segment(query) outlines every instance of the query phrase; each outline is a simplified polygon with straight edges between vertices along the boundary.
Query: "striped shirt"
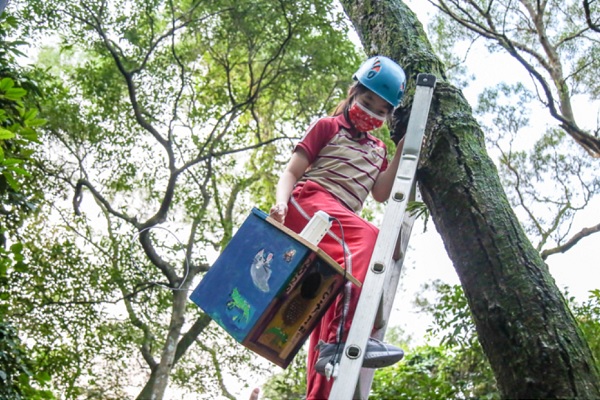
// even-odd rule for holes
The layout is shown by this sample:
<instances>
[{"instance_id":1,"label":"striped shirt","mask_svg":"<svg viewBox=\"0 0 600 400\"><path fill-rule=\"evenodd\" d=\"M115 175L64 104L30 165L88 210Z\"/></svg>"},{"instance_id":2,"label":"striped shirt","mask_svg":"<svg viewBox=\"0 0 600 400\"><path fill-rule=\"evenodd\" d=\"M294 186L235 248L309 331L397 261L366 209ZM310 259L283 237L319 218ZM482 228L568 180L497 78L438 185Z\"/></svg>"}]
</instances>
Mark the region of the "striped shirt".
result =
<instances>
[{"instance_id":1,"label":"striped shirt","mask_svg":"<svg viewBox=\"0 0 600 400\"><path fill-rule=\"evenodd\" d=\"M343 114L337 116L321 118L311 125L304 136L295 149L301 148L306 152L310 163L310 167L299 180L300 183L310 180L325 188L345 206L356 213L360 211L367 196L370 192L379 174L387 168L387 151L384 143L372 135L362 133L357 138L352 135L353 130Z\"/></svg>"}]
</instances>

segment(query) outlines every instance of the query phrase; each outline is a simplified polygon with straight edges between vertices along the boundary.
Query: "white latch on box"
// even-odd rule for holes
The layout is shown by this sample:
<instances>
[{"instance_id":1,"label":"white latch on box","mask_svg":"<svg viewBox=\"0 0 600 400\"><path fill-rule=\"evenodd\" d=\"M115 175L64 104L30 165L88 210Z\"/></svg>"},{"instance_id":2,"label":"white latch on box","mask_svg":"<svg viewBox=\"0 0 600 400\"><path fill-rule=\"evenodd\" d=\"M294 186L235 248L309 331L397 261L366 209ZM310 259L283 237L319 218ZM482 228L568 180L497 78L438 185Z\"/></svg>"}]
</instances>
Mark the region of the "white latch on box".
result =
<instances>
[{"instance_id":1,"label":"white latch on box","mask_svg":"<svg viewBox=\"0 0 600 400\"><path fill-rule=\"evenodd\" d=\"M332 224L330 217L326 212L322 211L317 211L302 231L301 230L300 236L316 246L319 243L330 228Z\"/></svg>"}]
</instances>

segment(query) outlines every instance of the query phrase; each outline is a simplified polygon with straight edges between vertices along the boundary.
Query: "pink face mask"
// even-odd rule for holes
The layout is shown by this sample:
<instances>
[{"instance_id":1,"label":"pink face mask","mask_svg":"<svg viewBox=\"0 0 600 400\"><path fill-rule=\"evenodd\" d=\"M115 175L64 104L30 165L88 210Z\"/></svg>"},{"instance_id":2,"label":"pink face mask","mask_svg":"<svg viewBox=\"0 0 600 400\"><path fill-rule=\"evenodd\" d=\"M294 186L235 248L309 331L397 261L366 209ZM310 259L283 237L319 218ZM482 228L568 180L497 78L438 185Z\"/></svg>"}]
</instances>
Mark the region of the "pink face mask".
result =
<instances>
[{"instance_id":1,"label":"pink face mask","mask_svg":"<svg viewBox=\"0 0 600 400\"><path fill-rule=\"evenodd\" d=\"M382 126L386 119L386 117L377 115L368 109L357 101L354 101L353 105L348 109L348 115L350 120L356 129L357 129L361 132L367 132L378 128Z\"/></svg>"}]
</instances>

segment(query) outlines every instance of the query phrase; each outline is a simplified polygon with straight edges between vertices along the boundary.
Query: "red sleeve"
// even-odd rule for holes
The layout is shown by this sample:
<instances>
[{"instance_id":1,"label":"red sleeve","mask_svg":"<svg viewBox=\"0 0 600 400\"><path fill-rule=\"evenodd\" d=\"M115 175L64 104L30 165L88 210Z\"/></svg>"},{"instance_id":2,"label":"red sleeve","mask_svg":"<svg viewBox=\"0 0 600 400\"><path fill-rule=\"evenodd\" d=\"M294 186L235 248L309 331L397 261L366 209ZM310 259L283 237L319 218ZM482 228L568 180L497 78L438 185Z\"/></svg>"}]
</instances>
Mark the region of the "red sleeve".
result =
<instances>
[{"instance_id":1,"label":"red sleeve","mask_svg":"<svg viewBox=\"0 0 600 400\"><path fill-rule=\"evenodd\" d=\"M301 141L296 146L294 150L295 152L299 147L307 153L311 165L318 155L322 148L326 146L337 132L339 128L334 118L326 117L318 120L310 125Z\"/></svg>"}]
</instances>

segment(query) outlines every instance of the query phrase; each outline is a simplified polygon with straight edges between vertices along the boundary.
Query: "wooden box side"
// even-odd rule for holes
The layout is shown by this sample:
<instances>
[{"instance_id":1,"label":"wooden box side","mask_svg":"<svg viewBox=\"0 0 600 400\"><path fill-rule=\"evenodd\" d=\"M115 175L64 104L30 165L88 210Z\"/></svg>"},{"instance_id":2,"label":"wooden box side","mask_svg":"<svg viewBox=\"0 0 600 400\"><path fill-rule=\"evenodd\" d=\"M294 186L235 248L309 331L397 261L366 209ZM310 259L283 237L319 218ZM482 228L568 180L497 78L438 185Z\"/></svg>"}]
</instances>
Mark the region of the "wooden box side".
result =
<instances>
[{"instance_id":1,"label":"wooden box side","mask_svg":"<svg viewBox=\"0 0 600 400\"><path fill-rule=\"evenodd\" d=\"M275 299L243 343L248 348L283 368L287 367L308 337L310 333L341 290L344 284L343 276L314 252L305 262L292 279L285 290Z\"/></svg>"}]
</instances>

